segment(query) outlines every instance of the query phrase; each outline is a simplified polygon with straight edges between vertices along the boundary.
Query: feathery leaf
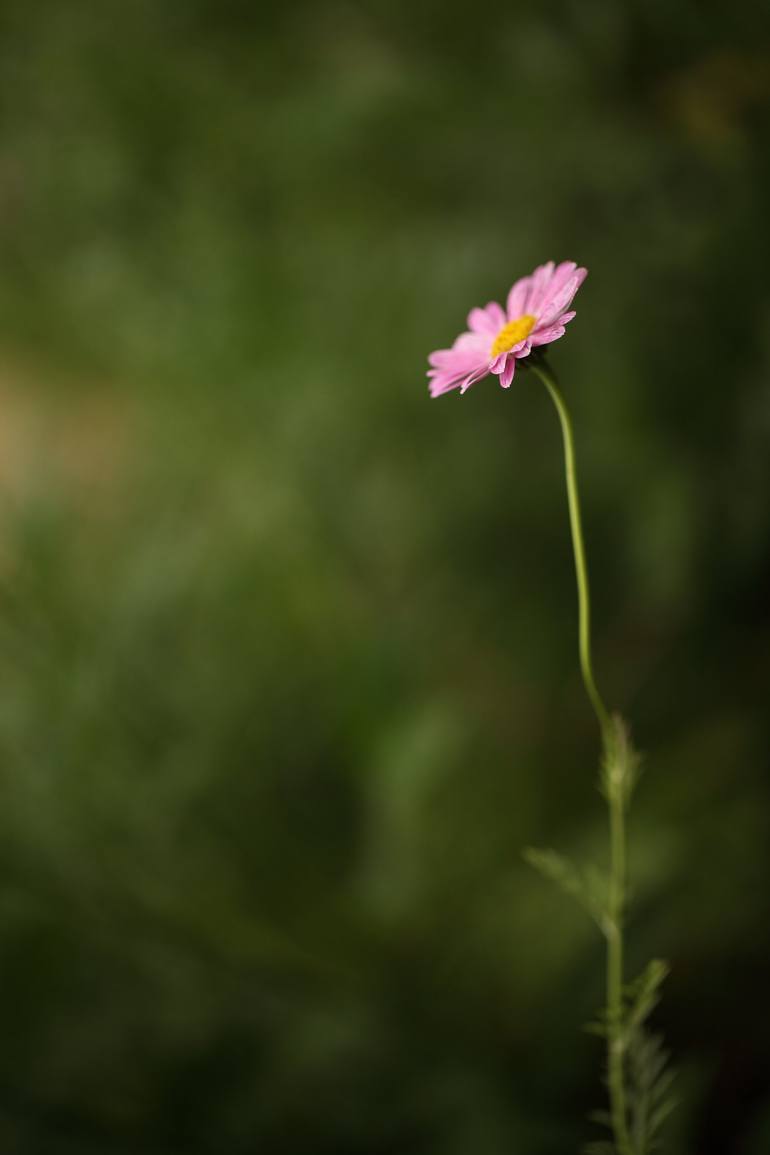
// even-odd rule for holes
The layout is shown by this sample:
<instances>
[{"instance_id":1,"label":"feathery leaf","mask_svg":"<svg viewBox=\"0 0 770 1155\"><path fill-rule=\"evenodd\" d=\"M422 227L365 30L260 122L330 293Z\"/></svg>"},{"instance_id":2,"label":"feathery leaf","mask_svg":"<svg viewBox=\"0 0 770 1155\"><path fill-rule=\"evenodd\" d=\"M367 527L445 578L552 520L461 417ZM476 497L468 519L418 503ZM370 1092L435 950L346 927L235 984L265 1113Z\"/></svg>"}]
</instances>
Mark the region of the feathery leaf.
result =
<instances>
[{"instance_id":1,"label":"feathery leaf","mask_svg":"<svg viewBox=\"0 0 770 1155\"><path fill-rule=\"evenodd\" d=\"M526 848L523 856L528 863L546 878L579 902L599 927L603 930L607 920L607 882L601 871L594 867L581 870L566 857L551 849Z\"/></svg>"}]
</instances>

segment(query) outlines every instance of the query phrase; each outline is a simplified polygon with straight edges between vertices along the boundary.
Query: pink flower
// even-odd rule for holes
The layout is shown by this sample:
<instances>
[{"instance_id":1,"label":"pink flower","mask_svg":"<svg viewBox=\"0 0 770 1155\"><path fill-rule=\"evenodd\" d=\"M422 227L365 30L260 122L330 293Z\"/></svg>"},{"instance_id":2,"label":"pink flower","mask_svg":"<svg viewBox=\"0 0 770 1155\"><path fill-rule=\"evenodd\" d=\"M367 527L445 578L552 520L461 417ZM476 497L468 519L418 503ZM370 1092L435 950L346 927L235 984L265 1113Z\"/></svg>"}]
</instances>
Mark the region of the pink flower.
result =
<instances>
[{"instance_id":1,"label":"pink flower","mask_svg":"<svg viewBox=\"0 0 770 1155\"><path fill-rule=\"evenodd\" d=\"M575 316L575 311L567 311L578 289L587 275L587 270L570 261L565 261L556 266L551 262L538 267L532 274L517 281L508 294L506 310L494 301L483 308L474 308L467 317L468 331L461 334L450 349L437 350L428 357L431 368L428 372L430 395L435 397L459 387L462 394L473 384L491 373L497 375L503 388L510 387L518 359L527 357L534 348L548 344L563 336L566 324Z\"/></svg>"}]
</instances>

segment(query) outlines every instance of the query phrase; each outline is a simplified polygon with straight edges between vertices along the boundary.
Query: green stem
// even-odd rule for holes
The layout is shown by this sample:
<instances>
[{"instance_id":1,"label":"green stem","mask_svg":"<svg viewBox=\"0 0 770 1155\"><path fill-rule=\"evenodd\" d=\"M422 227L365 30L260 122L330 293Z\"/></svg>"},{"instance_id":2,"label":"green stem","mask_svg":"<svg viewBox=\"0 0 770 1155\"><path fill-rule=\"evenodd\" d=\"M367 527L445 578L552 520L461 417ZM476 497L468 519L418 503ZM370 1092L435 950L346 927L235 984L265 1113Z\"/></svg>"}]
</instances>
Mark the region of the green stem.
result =
<instances>
[{"instance_id":1,"label":"green stem","mask_svg":"<svg viewBox=\"0 0 770 1155\"><path fill-rule=\"evenodd\" d=\"M624 941L623 926L626 866L625 807L623 783L613 779L614 766L608 766L608 801L610 816L610 839L611 847L607 936L607 1048L608 1082L613 1130L620 1155L633 1155L627 1122L625 1083L625 1042L622 1019L623 1003Z\"/></svg>"},{"instance_id":2,"label":"green stem","mask_svg":"<svg viewBox=\"0 0 770 1155\"><path fill-rule=\"evenodd\" d=\"M607 766L606 794L609 807L610 835L610 874L606 933L607 951L606 996L608 1085L613 1129L619 1155L633 1155L626 1110L624 1041L622 1025L623 972L624 966L623 918L625 902L626 870L625 808L626 798L621 768L614 756L615 744L614 724L597 688L592 668L590 625L590 594L576 473L574 442L570 415L553 373L541 360L532 359L529 364L549 392L559 416L564 446L566 483L577 584L579 619L579 660L584 685L600 726Z\"/></svg>"},{"instance_id":3,"label":"green stem","mask_svg":"<svg viewBox=\"0 0 770 1155\"><path fill-rule=\"evenodd\" d=\"M546 387L552 398L560 420L564 444L565 470L569 511L577 584L579 616L579 655L581 672L586 691L596 714L603 738L607 740L612 729L610 717L595 683L592 666L590 632L590 594L577 483L574 444L571 421L567 407L551 370L541 361L533 361L531 367Z\"/></svg>"}]
</instances>

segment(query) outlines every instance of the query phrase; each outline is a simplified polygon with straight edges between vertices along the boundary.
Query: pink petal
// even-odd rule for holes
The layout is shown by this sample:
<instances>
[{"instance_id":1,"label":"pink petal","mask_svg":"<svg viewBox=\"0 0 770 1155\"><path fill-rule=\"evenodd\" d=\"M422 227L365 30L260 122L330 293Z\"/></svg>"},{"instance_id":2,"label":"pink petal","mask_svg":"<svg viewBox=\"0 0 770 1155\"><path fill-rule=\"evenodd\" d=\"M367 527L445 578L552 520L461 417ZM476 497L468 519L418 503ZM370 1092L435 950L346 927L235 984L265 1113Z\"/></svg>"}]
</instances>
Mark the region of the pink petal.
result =
<instances>
[{"instance_id":1,"label":"pink petal","mask_svg":"<svg viewBox=\"0 0 770 1155\"><path fill-rule=\"evenodd\" d=\"M500 323L496 310L500 308L491 303L484 309L475 307L469 314L467 320L469 329L478 334L484 334L495 335L505 322L505 317Z\"/></svg>"},{"instance_id":2,"label":"pink petal","mask_svg":"<svg viewBox=\"0 0 770 1155\"><path fill-rule=\"evenodd\" d=\"M578 267L575 261L563 261L556 267L549 287L552 294L557 293L576 272Z\"/></svg>"},{"instance_id":3,"label":"pink petal","mask_svg":"<svg viewBox=\"0 0 770 1155\"><path fill-rule=\"evenodd\" d=\"M489 339L489 335L467 332L459 335L456 339L451 352L471 353L475 356L482 354L486 355L490 344Z\"/></svg>"},{"instance_id":4,"label":"pink petal","mask_svg":"<svg viewBox=\"0 0 770 1155\"><path fill-rule=\"evenodd\" d=\"M431 398L437 397L451 390L456 387L456 384L443 382L433 381L429 383L429 391Z\"/></svg>"},{"instance_id":5,"label":"pink petal","mask_svg":"<svg viewBox=\"0 0 770 1155\"><path fill-rule=\"evenodd\" d=\"M532 347L544 345L552 342L563 336L565 332L563 325L550 328L537 330L531 335L530 340Z\"/></svg>"},{"instance_id":6,"label":"pink petal","mask_svg":"<svg viewBox=\"0 0 770 1155\"><path fill-rule=\"evenodd\" d=\"M489 374L489 365L488 361L485 365L480 367L472 373L468 375L461 385L461 394L464 394L469 387Z\"/></svg>"},{"instance_id":7,"label":"pink petal","mask_svg":"<svg viewBox=\"0 0 770 1155\"><path fill-rule=\"evenodd\" d=\"M467 372L460 374L444 374L436 377L429 381L429 389L431 396L436 396L460 387L468 376Z\"/></svg>"},{"instance_id":8,"label":"pink petal","mask_svg":"<svg viewBox=\"0 0 770 1155\"><path fill-rule=\"evenodd\" d=\"M499 377L500 385L504 388L509 388L514 376L516 364L516 359L513 355L509 356L505 366Z\"/></svg>"},{"instance_id":9,"label":"pink petal","mask_svg":"<svg viewBox=\"0 0 770 1155\"><path fill-rule=\"evenodd\" d=\"M558 325L565 325L573 319L576 315L576 311L572 311L562 314L558 319Z\"/></svg>"},{"instance_id":10,"label":"pink petal","mask_svg":"<svg viewBox=\"0 0 770 1155\"><path fill-rule=\"evenodd\" d=\"M494 374L499 374L503 369L506 362L507 352L504 352L495 357L490 364L490 372Z\"/></svg>"},{"instance_id":11,"label":"pink petal","mask_svg":"<svg viewBox=\"0 0 770 1155\"><path fill-rule=\"evenodd\" d=\"M544 300L554 272L554 263L550 261L535 270L531 278L531 286L526 305L526 313L537 315L542 301Z\"/></svg>"},{"instance_id":12,"label":"pink petal","mask_svg":"<svg viewBox=\"0 0 770 1155\"><path fill-rule=\"evenodd\" d=\"M531 351L532 342L530 338L528 338L518 344L513 351L515 357L520 358L528 356Z\"/></svg>"},{"instance_id":13,"label":"pink petal","mask_svg":"<svg viewBox=\"0 0 770 1155\"><path fill-rule=\"evenodd\" d=\"M451 349L443 349L432 352L428 358L429 363L434 369L458 372L463 370L468 371L487 357L489 343L488 338L469 333L459 335Z\"/></svg>"},{"instance_id":14,"label":"pink petal","mask_svg":"<svg viewBox=\"0 0 770 1155\"><path fill-rule=\"evenodd\" d=\"M562 261L556 268L551 279L547 292L540 300L540 308L541 312L550 306L550 302L578 270L577 264L573 261Z\"/></svg>"},{"instance_id":15,"label":"pink petal","mask_svg":"<svg viewBox=\"0 0 770 1155\"><path fill-rule=\"evenodd\" d=\"M525 308L526 299L530 289L531 281L531 277L522 277L513 286L508 294L507 303L507 312L509 320L513 320L523 315Z\"/></svg>"},{"instance_id":16,"label":"pink petal","mask_svg":"<svg viewBox=\"0 0 770 1155\"><path fill-rule=\"evenodd\" d=\"M540 311L542 315L547 309L550 313L551 303L569 281L576 275L581 275L581 284L586 274L586 270L580 269L574 261L563 261L556 267L546 295L540 300Z\"/></svg>"},{"instance_id":17,"label":"pink petal","mask_svg":"<svg viewBox=\"0 0 770 1155\"><path fill-rule=\"evenodd\" d=\"M453 353L452 349L441 349L433 352L429 354L428 359L430 365L436 368L440 368L451 360Z\"/></svg>"},{"instance_id":18,"label":"pink petal","mask_svg":"<svg viewBox=\"0 0 770 1155\"><path fill-rule=\"evenodd\" d=\"M507 317L505 311L499 303L495 302L490 302L486 307L486 313L495 326L494 331L497 332L507 323Z\"/></svg>"},{"instance_id":19,"label":"pink petal","mask_svg":"<svg viewBox=\"0 0 770 1155\"><path fill-rule=\"evenodd\" d=\"M547 327L557 319L561 313L568 309L578 289L587 275L587 269L579 269L554 293L550 294L548 299L540 310L538 321L538 327Z\"/></svg>"},{"instance_id":20,"label":"pink petal","mask_svg":"<svg viewBox=\"0 0 770 1155\"><path fill-rule=\"evenodd\" d=\"M430 393L434 397L458 387L464 391L469 385L489 373L489 359L486 354L480 357L473 349L455 349L449 351L452 355L451 360L440 367L431 369L427 372Z\"/></svg>"}]
</instances>

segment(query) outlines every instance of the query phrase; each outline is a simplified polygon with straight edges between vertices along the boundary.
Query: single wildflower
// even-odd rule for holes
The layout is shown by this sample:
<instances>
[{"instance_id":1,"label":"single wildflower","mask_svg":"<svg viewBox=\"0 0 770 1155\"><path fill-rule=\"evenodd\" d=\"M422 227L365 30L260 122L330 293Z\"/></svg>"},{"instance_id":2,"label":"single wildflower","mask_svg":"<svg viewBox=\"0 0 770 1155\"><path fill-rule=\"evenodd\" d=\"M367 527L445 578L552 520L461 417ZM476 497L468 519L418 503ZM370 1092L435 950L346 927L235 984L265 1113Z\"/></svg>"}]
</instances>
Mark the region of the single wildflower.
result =
<instances>
[{"instance_id":1,"label":"single wildflower","mask_svg":"<svg viewBox=\"0 0 770 1155\"><path fill-rule=\"evenodd\" d=\"M505 310L499 303L491 302L484 308L474 308L467 317L468 330L460 335L451 348L436 351L429 355L430 369L428 373L430 395L434 397L458 388L462 394L473 384L490 374L497 375L502 388L510 387L518 360L528 357L533 349L551 343L564 335L566 325L576 314L568 309L588 271L569 260L558 265L548 262L514 284L508 296Z\"/></svg>"},{"instance_id":2,"label":"single wildflower","mask_svg":"<svg viewBox=\"0 0 770 1155\"><path fill-rule=\"evenodd\" d=\"M655 959L631 985L626 982L624 928L627 899L626 820L637 778L638 759L621 716L609 712L594 679L590 629L590 595L577 480L573 431L568 405L555 376L544 357L535 355L530 362L530 372L542 382L553 402L561 425L569 518L575 565L578 607L578 656L585 690L596 715L602 742L601 789L609 808L609 868L597 890L591 871L583 871L552 850L530 850L526 856L529 862L586 906L606 938L606 1000L598 1026L606 1037L606 1084L610 1110L601 1112L601 1121L611 1129L612 1140L592 1144L590 1149L619 1155L649 1155L659 1147L657 1133L674 1102L666 1095L672 1078L659 1038L648 1030L647 1018L655 1006L668 966ZM461 393L489 374L498 376L501 387L509 388L518 362L564 335L566 325L576 314L569 308L588 271L572 262L546 263L513 285L504 308L496 302L470 311L467 331L459 336L452 347L430 354L429 388L432 397L460 388Z\"/></svg>"}]
</instances>

